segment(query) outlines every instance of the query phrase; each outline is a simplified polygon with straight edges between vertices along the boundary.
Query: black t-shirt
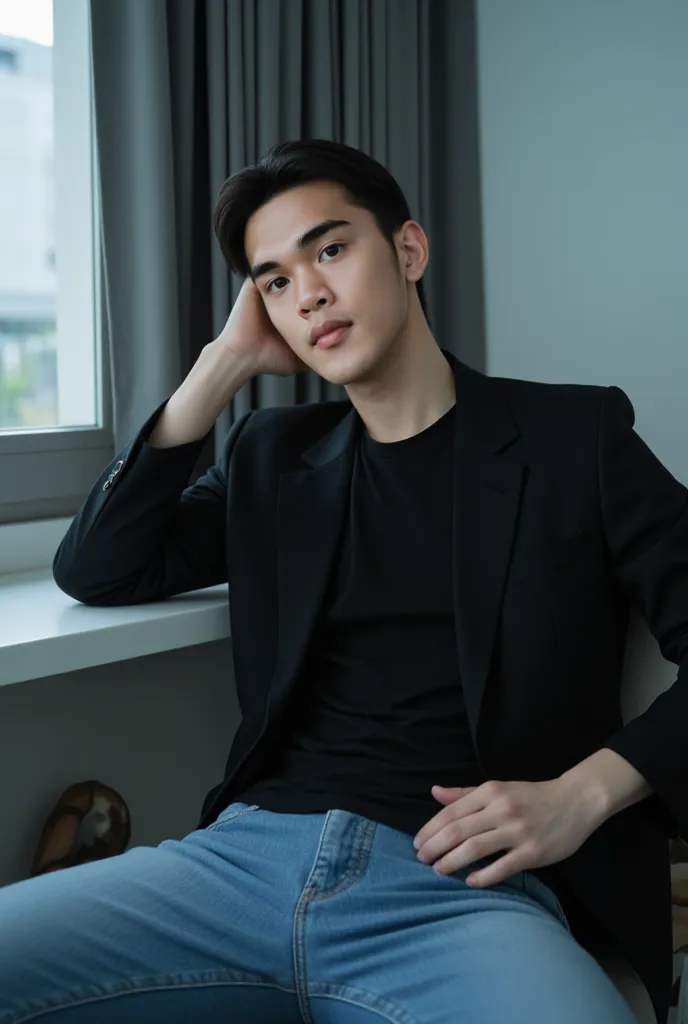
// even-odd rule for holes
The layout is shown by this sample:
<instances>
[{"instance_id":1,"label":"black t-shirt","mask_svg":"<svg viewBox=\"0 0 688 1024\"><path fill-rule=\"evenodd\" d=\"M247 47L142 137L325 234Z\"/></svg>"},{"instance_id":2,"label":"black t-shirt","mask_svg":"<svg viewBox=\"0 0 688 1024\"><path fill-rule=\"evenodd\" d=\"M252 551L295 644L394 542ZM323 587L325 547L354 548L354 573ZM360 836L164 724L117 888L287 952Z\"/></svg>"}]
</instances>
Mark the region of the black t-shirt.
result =
<instances>
[{"instance_id":1,"label":"black t-shirt","mask_svg":"<svg viewBox=\"0 0 688 1024\"><path fill-rule=\"evenodd\" d=\"M458 663L452 592L452 538L455 405L430 427L407 439L389 443L374 441L362 424L351 481L347 510L334 568L294 693L283 733L263 777L234 798L271 810L292 813L345 809L414 835L442 806L431 794L431 785L472 786L485 781L477 762L464 706Z\"/></svg>"}]
</instances>

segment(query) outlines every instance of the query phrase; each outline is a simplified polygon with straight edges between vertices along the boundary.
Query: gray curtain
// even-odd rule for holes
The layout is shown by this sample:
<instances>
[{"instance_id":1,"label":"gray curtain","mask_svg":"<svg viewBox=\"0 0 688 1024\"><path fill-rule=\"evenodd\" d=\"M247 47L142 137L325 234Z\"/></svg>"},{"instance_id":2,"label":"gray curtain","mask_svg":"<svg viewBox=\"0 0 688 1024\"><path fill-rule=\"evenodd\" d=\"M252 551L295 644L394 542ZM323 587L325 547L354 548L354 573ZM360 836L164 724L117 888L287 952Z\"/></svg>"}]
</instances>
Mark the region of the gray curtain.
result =
<instances>
[{"instance_id":1,"label":"gray curtain","mask_svg":"<svg viewBox=\"0 0 688 1024\"><path fill-rule=\"evenodd\" d=\"M424 280L432 328L438 343L478 369L484 369L484 338L475 16L473 0L116 0L90 0L97 148L100 175L105 293L116 447L123 447L158 403L177 388L204 346L221 329L243 282L229 273L212 234L211 213L220 186L228 175L255 161L274 143L291 138L324 137L359 147L383 163L400 182L414 216L427 232L432 254ZM196 468L199 473L209 464L232 421L248 409L345 397L345 393L311 372L288 378L261 376L249 382L220 416L214 445L208 445Z\"/></svg>"}]
</instances>

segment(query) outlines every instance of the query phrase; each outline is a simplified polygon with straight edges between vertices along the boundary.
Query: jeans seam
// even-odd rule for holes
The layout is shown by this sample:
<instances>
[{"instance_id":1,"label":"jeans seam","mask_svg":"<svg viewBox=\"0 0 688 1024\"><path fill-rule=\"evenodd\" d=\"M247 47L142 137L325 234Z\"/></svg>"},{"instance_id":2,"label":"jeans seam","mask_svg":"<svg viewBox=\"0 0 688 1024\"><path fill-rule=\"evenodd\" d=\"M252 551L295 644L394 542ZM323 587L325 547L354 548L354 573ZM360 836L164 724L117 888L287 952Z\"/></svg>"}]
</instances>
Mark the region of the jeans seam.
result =
<instances>
[{"instance_id":1,"label":"jeans seam","mask_svg":"<svg viewBox=\"0 0 688 1024\"><path fill-rule=\"evenodd\" d=\"M359 841L357 842L356 859L355 863L341 880L335 889L327 890L321 893L315 886L309 902L321 902L335 895L361 879L367 871L369 860L369 855L377 823L373 821L368 821L361 831Z\"/></svg>"},{"instance_id":2,"label":"jeans seam","mask_svg":"<svg viewBox=\"0 0 688 1024\"><path fill-rule=\"evenodd\" d=\"M223 817L221 812L217 819L206 827L204 831L213 831L226 824L234 821L246 812L258 809L258 805L250 805L246 807L238 809L233 813Z\"/></svg>"},{"instance_id":3,"label":"jeans seam","mask_svg":"<svg viewBox=\"0 0 688 1024\"><path fill-rule=\"evenodd\" d=\"M256 979L249 976L223 979L214 978L205 980L185 980L169 981L169 974L159 975L160 981L155 981L156 976L137 979L127 979L125 987L92 995L79 995L77 990L73 993L65 993L64 1000L47 1005L40 1005L32 1009L25 1009L6 1017L0 1017L0 1024L24 1024L46 1014L89 1004L141 993L183 988L199 988L207 986L258 985L290 992L295 991L264 979ZM210 974L219 973L215 968ZM180 974L178 979L183 979L184 975Z\"/></svg>"}]
</instances>

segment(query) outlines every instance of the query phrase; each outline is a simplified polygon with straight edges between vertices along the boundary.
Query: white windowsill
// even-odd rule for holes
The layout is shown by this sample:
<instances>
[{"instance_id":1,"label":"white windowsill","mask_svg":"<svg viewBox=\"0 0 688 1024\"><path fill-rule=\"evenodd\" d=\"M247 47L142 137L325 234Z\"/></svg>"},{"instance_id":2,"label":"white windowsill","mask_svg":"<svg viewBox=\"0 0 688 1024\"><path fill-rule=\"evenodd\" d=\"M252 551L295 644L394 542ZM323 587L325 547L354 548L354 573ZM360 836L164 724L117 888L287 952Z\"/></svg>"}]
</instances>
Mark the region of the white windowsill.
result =
<instances>
[{"instance_id":1,"label":"white windowsill","mask_svg":"<svg viewBox=\"0 0 688 1024\"><path fill-rule=\"evenodd\" d=\"M226 638L230 636L228 588L224 585L207 588L151 604L108 608L85 606L65 595L54 582L51 569L44 569L0 575L0 686Z\"/></svg>"}]
</instances>

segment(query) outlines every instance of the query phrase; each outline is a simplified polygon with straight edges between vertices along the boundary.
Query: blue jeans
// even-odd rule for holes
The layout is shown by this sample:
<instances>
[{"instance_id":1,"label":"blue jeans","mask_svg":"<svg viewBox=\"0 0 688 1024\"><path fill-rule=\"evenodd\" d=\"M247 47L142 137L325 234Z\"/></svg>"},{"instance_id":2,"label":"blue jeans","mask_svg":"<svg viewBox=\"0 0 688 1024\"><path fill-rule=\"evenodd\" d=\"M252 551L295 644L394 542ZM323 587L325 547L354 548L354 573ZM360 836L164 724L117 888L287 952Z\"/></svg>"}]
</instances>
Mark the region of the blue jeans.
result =
<instances>
[{"instance_id":1,"label":"blue jeans","mask_svg":"<svg viewBox=\"0 0 688 1024\"><path fill-rule=\"evenodd\" d=\"M573 938L552 890L528 872L488 889L476 890L464 884L468 869L442 876L416 858L412 835L338 808L323 813L281 814L235 800L207 829L193 831L182 840L166 839L156 847L135 847L119 856L23 880L0 889L0 1024L40 1021L44 1024L201 1024L372 1024L376 1020L413 1024L634 1024L630 1009L595 961Z\"/></svg>"}]
</instances>

